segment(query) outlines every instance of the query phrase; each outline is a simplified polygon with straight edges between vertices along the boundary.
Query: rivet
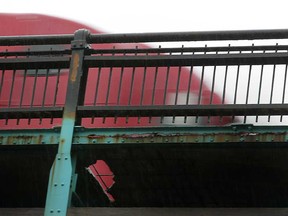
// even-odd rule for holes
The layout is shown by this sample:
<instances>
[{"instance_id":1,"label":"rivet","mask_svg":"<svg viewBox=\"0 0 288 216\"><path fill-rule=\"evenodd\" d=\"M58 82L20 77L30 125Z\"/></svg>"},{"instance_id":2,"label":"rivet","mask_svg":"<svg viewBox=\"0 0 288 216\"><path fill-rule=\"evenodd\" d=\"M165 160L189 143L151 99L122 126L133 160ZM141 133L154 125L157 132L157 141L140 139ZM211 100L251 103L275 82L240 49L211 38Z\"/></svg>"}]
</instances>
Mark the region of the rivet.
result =
<instances>
[{"instance_id":1,"label":"rivet","mask_svg":"<svg viewBox=\"0 0 288 216\"><path fill-rule=\"evenodd\" d=\"M126 141L123 139L120 141L123 143Z\"/></svg>"},{"instance_id":2,"label":"rivet","mask_svg":"<svg viewBox=\"0 0 288 216\"><path fill-rule=\"evenodd\" d=\"M67 156L66 158L65 156L65 160L68 160Z\"/></svg>"},{"instance_id":3,"label":"rivet","mask_svg":"<svg viewBox=\"0 0 288 216\"><path fill-rule=\"evenodd\" d=\"M61 186L64 186L64 183L61 183Z\"/></svg>"},{"instance_id":4,"label":"rivet","mask_svg":"<svg viewBox=\"0 0 288 216\"><path fill-rule=\"evenodd\" d=\"M56 158L59 160L61 160L61 157Z\"/></svg>"},{"instance_id":5,"label":"rivet","mask_svg":"<svg viewBox=\"0 0 288 216\"><path fill-rule=\"evenodd\" d=\"M57 183L55 183L54 185L56 188L57 184Z\"/></svg>"},{"instance_id":6,"label":"rivet","mask_svg":"<svg viewBox=\"0 0 288 216\"><path fill-rule=\"evenodd\" d=\"M59 209L56 211L59 213L62 211Z\"/></svg>"},{"instance_id":7,"label":"rivet","mask_svg":"<svg viewBox=\"0 0 288 216\"><path fill-rule=\"evenodd\" d=\"M54 212L52 208L50 211L50 213L53 213Z\"/></svg>"},{"instance_id":8,"label":"rivet","mask_svg":"<svg viewBox=\"0 0 288 216\"><path fill-rule=\"evenodd\" d=\"M94 140L93 138L92 143L95 144L96 142L95 138Z\"/></svg>"}]
</instances>

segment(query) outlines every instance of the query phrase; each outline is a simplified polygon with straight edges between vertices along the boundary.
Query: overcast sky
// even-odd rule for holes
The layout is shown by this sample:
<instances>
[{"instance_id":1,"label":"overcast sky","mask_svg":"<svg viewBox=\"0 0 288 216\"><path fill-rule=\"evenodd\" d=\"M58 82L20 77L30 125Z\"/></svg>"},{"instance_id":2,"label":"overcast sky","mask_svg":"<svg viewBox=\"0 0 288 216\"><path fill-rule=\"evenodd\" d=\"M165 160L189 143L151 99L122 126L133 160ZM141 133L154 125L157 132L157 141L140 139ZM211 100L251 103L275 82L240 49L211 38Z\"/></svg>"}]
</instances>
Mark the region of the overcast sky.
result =
<instances>
[{"instance_id":1,"label":"overcast sky","mask_svg":"<svg viewBox=\"0 0 288 216\"><path fill-rule=\"evenodd\" d=\"M0 12L19 13L40 13L50 15L54 15L79 21L97 28L100 30L111 33L146 32L181 31L225 30L258 29L279 29L288 28L288 22L287 1L283 0L275 0L271 1L259 0L243 0L239 1L227 0L179 0L175 1L147 0L143 1L129 0L103 0L99 1L93 0L83 0L79 1L67 0L51 0L47 1L33 0L2 0Z\"/></svg>"}]
</instances>

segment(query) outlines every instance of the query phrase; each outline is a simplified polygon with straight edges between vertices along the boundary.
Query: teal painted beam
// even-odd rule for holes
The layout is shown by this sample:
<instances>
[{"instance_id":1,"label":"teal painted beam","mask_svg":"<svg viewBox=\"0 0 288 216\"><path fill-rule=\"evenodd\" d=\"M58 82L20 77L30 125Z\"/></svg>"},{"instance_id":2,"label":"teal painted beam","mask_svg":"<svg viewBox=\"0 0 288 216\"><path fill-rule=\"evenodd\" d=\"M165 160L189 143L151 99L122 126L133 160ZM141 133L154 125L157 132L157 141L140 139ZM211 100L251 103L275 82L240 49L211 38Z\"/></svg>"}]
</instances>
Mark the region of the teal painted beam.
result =
<instances>
[{"instance_id":1,"label":"teal painted beam","mask_svg":"<svg viewBox=\"0 0 288 216\"><path fill-rule=\"evenodd\" d=\"M74 127L74 133L72 139L72 143L82 145L89 144L118 144L131 143L135 144L156 143L162 144L169 143L221 143L226 142L230 143L237 142L288 142L288 126L260 126L246 125L239 125L207 127L153 127L117 128L107 128L103 129L99 128L92 128ZM13 145L43 145L58 144L60 139L60 128L56 128L52 129L22 130L6 130L0 132L0 146Z\"/></svg>"},{"instance_id":2,"label":"teal painted beam","mask_svg":"<svg viewBox=\"0 0 288 216\"><path fill-rule=\"evenodd\" d=\"M90 33L86 30L79 30L75 32L74 41L72 41L72 54L71 58L68 82L66 97L63 115L57 154L50 172L44 215L47 216L66 216L68 208L70 204L72 185L71 180L75 174L74 172L76 164L76 157L71 158L71 149L73 141L73 136L76 119L76 112L78 101L78 95L79 97L81 79L83 72L83 62L85 50L87 47L86 39ZM72 184L76 186L76 182ZM72 179L76 181L76 178Z\"/></svg>"}]
</instances>

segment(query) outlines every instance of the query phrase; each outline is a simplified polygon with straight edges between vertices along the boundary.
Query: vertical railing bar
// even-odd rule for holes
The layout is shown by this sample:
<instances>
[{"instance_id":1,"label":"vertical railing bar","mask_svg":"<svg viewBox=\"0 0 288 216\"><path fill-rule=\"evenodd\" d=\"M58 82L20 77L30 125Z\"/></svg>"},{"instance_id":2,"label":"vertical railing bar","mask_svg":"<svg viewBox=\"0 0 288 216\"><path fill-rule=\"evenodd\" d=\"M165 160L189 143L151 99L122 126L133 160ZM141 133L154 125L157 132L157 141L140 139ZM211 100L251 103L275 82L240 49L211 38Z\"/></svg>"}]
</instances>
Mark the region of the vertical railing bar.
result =
<instances>
[{"instance_id":1,"label":"vertical railing bar","mask_svg":"<svg viewBox=\"0 0 288 216\"><path fill-rule=\"evenodd\" d=\"M13 92L14 88L15 77L16 75L16 70L13 70L12 82L11 85L9 98L8 107L11 107L12 97L14 90Z\"/></svg>"},{"instance_id":2,"label":"vertical railing bar","mask_svg":"<svg viewBox=\"0 0 288 216\"><path fill-rule=\"evenodd\" d=\"M118 92L117 105L121 104L120 103L120 99L122 87L123 75L124 71L124 67L123 66L121 67L120 78ZM122 54L125 56L126 54L127 53Z\"/></svg>"},{"instance_id":3,"label":"vertical railing bar","mask_svg":"<svg viewBox=\"0 0 288 216\"><path fill-rule=\"evenodd\" d=\"M245 104L248 104L249 100L250 87L251 79L252 66L253 67L250 63L249 68L248 77L248 81L246 95L246 99ZM252 53L254 52L253 47L254 47L254 43L253 42L251 49L252 49L251 53ZM244 119L244 124L246 123L247 117L245 114Z\"/></svg>"},{"instance_id":4,"label":"vertical railing bar","mask_svg":"<svg viewBox=\"0 0 288 216\"><path fill-rule=\"evenodd\" d=\"M133 67L132 72L131 82L130 85L131 83L130 88L129 99L128 103L129 107L131 104L133 89L134 81L135 71L136 69L137 68Z\"/></svg>"},{"instance_id":5,"label":"vertical railing bar","mask_svg":"<svg viewBox=\"0 0 288 216\"><path fill-rule=\"evenodd\" d=\"M142 83L142 88L141 92L140 105L144 104L143 103L144 94L145 86L146 78L147 68L145 65L144 70L144 71ZM148 55L148 53L145 54Z\"/></svg>"},{"instance_id":6,"label":"vertical railing bar","mask_svg":"<svg viewBox=\"0 0 288 216\"><path fill-rule=\"evenodd\" d=\"M155 92L157 80L158 72L159 67L157 65L156 67L154 79L154 81L152 93L152 105L154 105L155 96ZM160 54L161 44L160 46L159 44L159 48L158 57Z\"/></svg>"},{"instance_id":7,"label":"vertical railing bar","mask_svg":"<svg viewBox=\"0 0 288 216\"><path fill-rule=\"evenodd\" d=\"M109 105L108 104L110 93L111 82L113 71L113 67L110 67L109 74L108 82L107 91L105 105ZM113 46L113 50L115 50L115 46ZM112 56L114 56L115 52L113 52Z\"/></svg>"},{"instance_id":8,"label":"vertical railing bar","mask_svg":"<svg viewBox=\"0 0 288 216\"><path fill-rule=\"evenodd\" d=\"M178 75L177 80L176 93L174 105L177 105L179 90L180 78L181 76L182 68L180 65L178 68ZM184 45L182 45L181 57L183 55L183 51Z\"/></svg>"},{"instance_id":9,"label":"vertical railing bar","mask_svg":"<svg viewBox=\"0 0 288 216\"><path fill-rule=\"evenodd\" d=\"M275 77L276 68L276 64L273 65L272 81L271 85L270 100L270 104L272 104L273 98L274 87ZM271 115L269 115L268 118L268 122L270 122ZM278 48L276 48L275 52L276 53L278 52ZM278 43L276 43L276 47L278 46Z\"/></svg>"},{"instance_id":10,"label":"vertical railing bar","mask_svg":"<svg viewBox=\"0 0 288 216\"><path fill-rule=\"evenodd\" d=\"M237 101L237 95L238 89L239 79L240 65L237 65L236 81L235 85L234 100L233 104L235 105ZM234 122L235 117L233 114L232 118L232 122ZM241 52L243 51L239 51L239 54L243 53Z\"/></svg>"},{"instance_id":11,"label":"vertical railing bar","mask_svg":"<svg viewBox=\"0 0 288 216\"><path fill-rule=\"evenodd\" d=\"M13 71L12 78L12 80L10 92L9 98L8 107L10 107L12 102L12 96L14 91L14 87L16 72L15 68ZM16 60L18 57L19 56L15 56Z\"/></svg>"},{"instance_id":12,"label":"vertical railing bar","mask_svg":"<svg viewBox=\"0 0 288 216\"><path fill-rule=\"evenodd\" d=\"M225 69L224 81L223 90L222 99L222 103L223 105L225 101L226 91L227 80L228 70L229 66L227 65L226 64ZM230 54L230 50L231 44L228 45L228 50L227 55L228 55Z\"/></svg>"},{"instance_id":13,"label":"vertical railing bar","mask_svg":"<svg viewBox=\"0 0 288 216\"><path fill-rule=\"evenodd\" d=\"M137 68L133 67L132 72L132 76L131 80L130 91L128 104L130 107L131 103L133 90L134 80L136 69ZM138 46L136 46L135 49L136 49L135 54L135 56L137 56L137 52Z\"/></svg>"},{"instance_id":14,"label":"vertical railing bar","mask_svg":"<svg viewBox=\"0 0 288 216\"><path fill-rule=\"evenodd\" d=\"M197 104L199 105L201 104L202 94L203 85L205 74L205 65L202 65L201 75L200 82L198 97L198 101ZM198 122L199 116L197 115L195 119L195 123L197 124ZM205 44L205 49L204 54L205 56L207 49L206 51L207 45L208 44Z\"/></svg>"},{"instance_id":15,"label":"vertical railing bar","mask_svg":"<svg viewBox=\"0 0 288 216\"><path fill-rule=\"evenodd\" d=\"M100 67L99 66L97 79L96 86L95 97L94 98L93 105L95 106L97 102L98 92L101 75L101 72L102 68Z\"/></svg>"},{"instance_id":16,"label":"vertical railing bar","mask_svg":"<svg viewBox=\"0 0 288 216\"><path fill-rule=\"evenodd\" d=\"M20 102L19 107L22 107L22 105L24 94L26 82L27 73L27 69L24 70L24 71L22 87L20 99Z\"/></svg>"},{"instance_id":17,"label":"vertical railing bar","mask_svg":"<svg viewBox=\"0 0 288 216\"><path fill-rule=\"evenodd\" d=\"M190 68L189 76L188 89L186 100L186 105L190 104L189 103L190 95L190 89L192 84L192 80L193 70L193 68L194 70L193 65L191 65Z\"/></svg>"},{"instance_id":18,"label":"vertical railing bar","mask_svg":"<svg viewBox=\"0 0 288 216\"><path fill-rule=\"evenodd\" d=\"M214 91L215 85L215 78L216 74L217 66L214 66L213 74L212 83L211 91L209 104L211 105L212 104ZM218 51L216 51L216 56L218 53Z\"/></svg>"},{"instance_id":19,"label":"vertical railing bar","mask_svg":"<svg viewBox=\"0 0 288 216\"><path fill-rule=\"evenodd\" d=\"M248 81L248 83L246 95L246 104L248 104L249 99L250 87L251 77L252 67L254 66L250 65L249 66ZM252 49L251 53L253 54L254 52L253 48L254 46L254 42L252 45Z\"/></svg>"},{"instance_id":20,"label":"vertical railing bar","mask_svg":"<svg viewBox=\"0 0 288 216\"><path fill-rule=\"evenodd\" d=\"M265 65L261 65L260 79L259 86L258 97L257 104L260 104L262 89L263 78L264 68ZM254 121L258 122L258 115L256 115L256 120ZM264 53L267 51L265 50L262 52Z\"/></svg>"},{"instance_id":21,"label":"vertical railing bar","mask_svg":"<svg viewBox=\"0 0 288 216\"><path fill-rule=\"evenodd\" d=\"M55 92L53 100L53 106L56 106L57 97L59 86L60 71L59 67L57 70L56 84L55 88Z\"/></svg>"},{"instance_id":22,"label":"vertical railing bar","mask_svg":"<svg viewBox=\"0 0 288 216\"><path fill-rule=\"evenodd\" d=\"M35 74L35 76L33 82L32 99L31 97L31 100L30 107L32 107L34 103L34 100L36 88L38 76L38 69L36 69Z\"/></svg>"},{"instance_id":23,"label":"vertical railing bar","mask_svg":"<svg viewBox=\"0 0 288 216\"><path fill-rule=\"evenodd\" d=\"M201 101L201 97L203 85L203 82L205 74L205 67L203 64L201 72L200 86L199 88L198 103L196 104L200 105ZM206 45L205 43L205 47L204 56L206 53L207 43Z\"/></svg>"},{"instance_id":24,"label":"vertical railing bar","mask_svg":"<svg viewBox=\"0 0 288 216\"><path fill-rule=\"evenodd\" d=\"M168 85L170 70L170 66L167 67L166 77L164 91L163 105L166 105L166 100ZM172 53L169 54L172 55Z\"/></svg>"},{"instance_id":25,"label":"vertical railing bar","mask_svg":"<svg viewBox=\"0 0 288 216\"><path fill-rule=\"evenodd\" d=\"M288 66L286 63L285 69L284 82L283 91L282 100L282 104L286 103L285 102L286 87L287 77L287 72ZM283 115L281 115L280 120L281 123L283 119Z\"/></svg>"},{"instance_id":26,"label":"vertical railing bar","mask_svg":"<svg viewBox=\"0 0 288 216\"><path fill-rule=\"evenodd\" d=\"M0 88L0 99L2 95L2 90L3 86L5 73L5 69L2 69L2 74ZM5 60L7 57L7 55L5 55L4 58ZM8 50L8 49L6 49L5 51L7 54Z\"/></svg>"},{"instance_id":27,"label":"vertical railing bar","mask_svg":"<svg viewBox=\"0 0 288 216\"><path fill-rule=\"evenodd\" d=\"M42 103L42 107L44 107L45 103L47 89L48 83L49 73L49 69L46 69L45 80L44 90L43 95Z\"/></svg>"},{"instance_id":28,"label":"vertical railing bar","mask_svg":"<svg viewBox=\"0 0 288 216\"><path fill-rule=\"evenodd\" d=\"M0 99L2 96L2 90L4 82L5 70L6 69L2 69L2 74L0 84Z\"/></svg>"},{"instance_id":29,"label":"vertical railing bar","mask_svg":"<svg viewBox=\"0 0 288 216\"><path fill-rule=\"evenodd\" d=\"M190 66L189 77L188 88L186 100L186 105L190 104L189 103L190 91L192 81L193 69L193 65ZM188 122L187 121L187 115L185 115L184 118L184 123Z\"/></svg>"}]
</instances>

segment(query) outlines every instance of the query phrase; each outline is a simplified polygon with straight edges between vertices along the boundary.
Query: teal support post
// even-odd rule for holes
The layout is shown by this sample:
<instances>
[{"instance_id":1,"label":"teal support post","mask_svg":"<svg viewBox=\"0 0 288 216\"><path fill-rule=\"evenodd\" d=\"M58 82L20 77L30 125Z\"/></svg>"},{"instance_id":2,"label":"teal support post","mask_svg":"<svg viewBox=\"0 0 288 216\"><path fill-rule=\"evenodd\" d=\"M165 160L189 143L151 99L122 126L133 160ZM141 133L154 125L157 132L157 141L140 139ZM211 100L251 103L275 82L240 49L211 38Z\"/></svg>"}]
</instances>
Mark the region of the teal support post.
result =
<instances>
[{"instance_id":1,"label":"teal support post","mask_svg":"<svg viewBox=\"0 0 288 216\"><path fill-rule=\"evenodd\" d=\"M74 129L76 118L76 112L80 87L81 79L83 72L83 61L86 48L88 47L86 41L89 34L88 30L80 30L75 33L74 39L72 42L72 53L69 72L68 84L62 122L58 151L50 172L45 209L45 216L65 216L67 213L67 209L70 203L72 186L72 176L74 174L76 163L76 158L71 158L71 151ZM77 183L73 182L74 188ZM77 178L73 178L74 181Z\"/></svg>"}]
</instances>

